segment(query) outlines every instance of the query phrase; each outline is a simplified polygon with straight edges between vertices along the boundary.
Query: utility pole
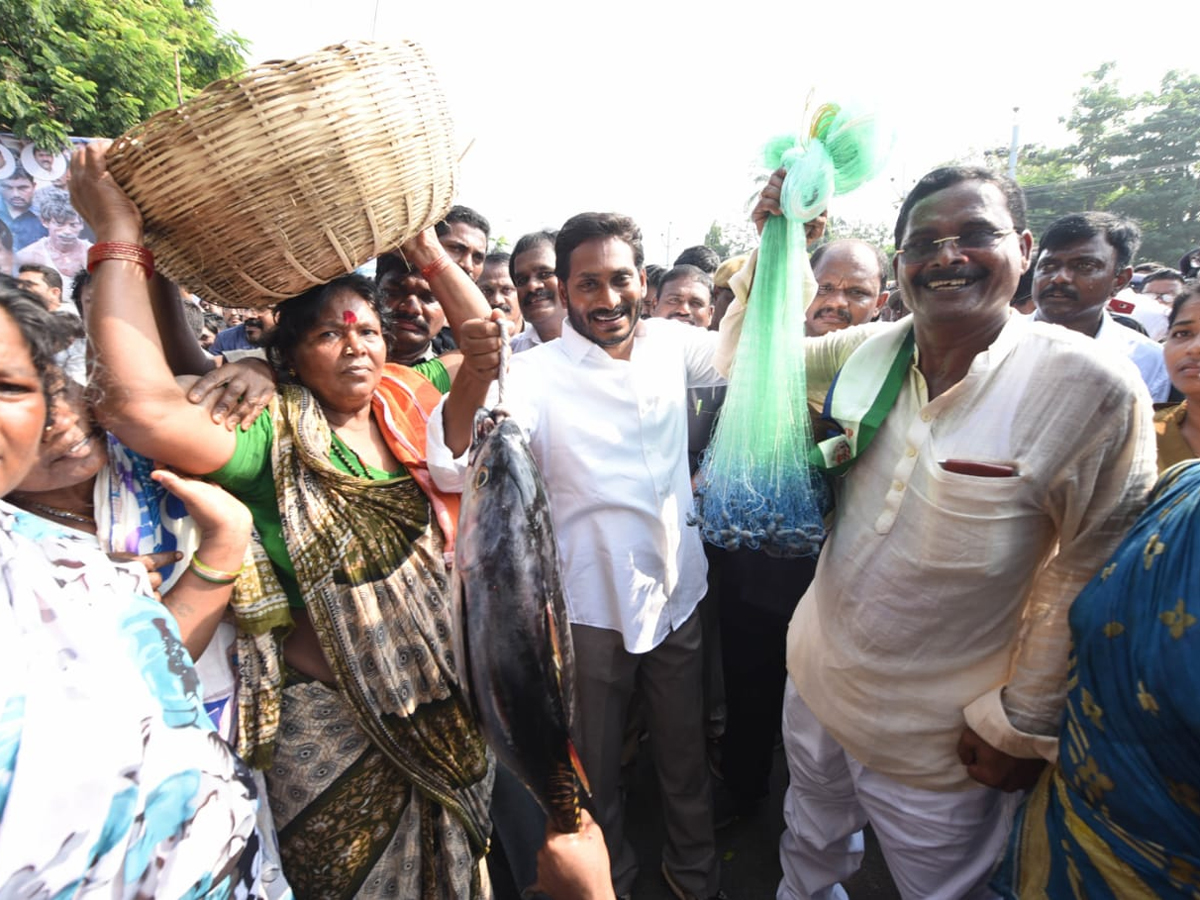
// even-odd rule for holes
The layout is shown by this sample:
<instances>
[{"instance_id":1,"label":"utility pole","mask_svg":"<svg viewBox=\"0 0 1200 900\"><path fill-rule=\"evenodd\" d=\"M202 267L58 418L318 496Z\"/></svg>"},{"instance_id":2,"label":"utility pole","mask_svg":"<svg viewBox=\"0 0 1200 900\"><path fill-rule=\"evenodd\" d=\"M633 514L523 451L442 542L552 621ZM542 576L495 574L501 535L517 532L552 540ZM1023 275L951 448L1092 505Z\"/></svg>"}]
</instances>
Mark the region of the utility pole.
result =
<instances>
[{"instance_id":1,"label":"utility pole","mask_svg":"<svg viewBox=\"0 0 1200 900\"><path fill-rule=\"evenodd\" d=\"M666 250L666 265L669 265L672 258L672 252L671 250L673 241L671 233L673 224L673 222L669 221L665 235L660 235L664 242Z\"/></svg>"},{"instance_id":2,"label":"utility pole","mask_svg":"<svg viewBox=\"0 0 1200 900\"><path fill-rule=\"evenodd\" d=\"M1013 124L1008 166L1008 176L1015 181L1017 168L1019 141L1019 132L1020 128L1018 115L1019 111L1019 107L1014 106L1013 109Z\"/></svg>"}]
</instances>

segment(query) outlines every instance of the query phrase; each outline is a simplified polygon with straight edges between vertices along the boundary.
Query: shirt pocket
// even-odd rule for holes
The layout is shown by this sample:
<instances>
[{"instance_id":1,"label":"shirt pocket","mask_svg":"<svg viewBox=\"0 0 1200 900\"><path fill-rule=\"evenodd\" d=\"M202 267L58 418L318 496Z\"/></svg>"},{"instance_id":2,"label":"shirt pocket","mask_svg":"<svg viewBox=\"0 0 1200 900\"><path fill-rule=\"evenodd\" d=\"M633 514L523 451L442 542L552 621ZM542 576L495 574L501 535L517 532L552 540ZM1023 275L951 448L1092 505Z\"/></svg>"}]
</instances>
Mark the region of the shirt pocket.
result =
<instances>
[{"instance_id":1,"label":"shirt pocket","mask_svg":"<svg viewBox=\"0 0 1200 900\"><path fill-rule=\"evenodd\" d=\"M1037 501L1037 487L1024 476L994 477L945 471L935 461L912 489L913 499L925 506L919 517L929 523L917 552L925 566L951 574L1012 577L1015 567L1021 567L1029 576L1038 563L1044 542L1043 533L1049 524Z\"/></svg>"}]
</instances>

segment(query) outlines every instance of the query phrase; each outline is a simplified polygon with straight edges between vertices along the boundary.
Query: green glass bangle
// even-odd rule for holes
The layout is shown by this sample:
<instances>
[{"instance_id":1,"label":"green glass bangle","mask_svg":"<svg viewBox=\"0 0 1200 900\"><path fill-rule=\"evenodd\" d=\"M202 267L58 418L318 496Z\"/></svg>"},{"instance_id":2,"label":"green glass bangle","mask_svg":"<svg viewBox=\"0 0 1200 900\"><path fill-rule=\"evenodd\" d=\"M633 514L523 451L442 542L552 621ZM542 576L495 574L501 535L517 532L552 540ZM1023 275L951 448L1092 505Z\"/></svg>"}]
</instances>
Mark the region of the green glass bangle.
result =
<instances>
[{"instance_id":1,"label":"green glass bangle","mask_svg":"<svg viewBox=\"0 0 1200 900\"><path fill-rule=\"evenodd\" d=\"M199 559L197 554L193 553L189 566L190 570L201 579L209 583L217 585L228 585L234 583L241 572L241 568L233 573L215 569L206 565Z\"/></svg>"}]
</instances>

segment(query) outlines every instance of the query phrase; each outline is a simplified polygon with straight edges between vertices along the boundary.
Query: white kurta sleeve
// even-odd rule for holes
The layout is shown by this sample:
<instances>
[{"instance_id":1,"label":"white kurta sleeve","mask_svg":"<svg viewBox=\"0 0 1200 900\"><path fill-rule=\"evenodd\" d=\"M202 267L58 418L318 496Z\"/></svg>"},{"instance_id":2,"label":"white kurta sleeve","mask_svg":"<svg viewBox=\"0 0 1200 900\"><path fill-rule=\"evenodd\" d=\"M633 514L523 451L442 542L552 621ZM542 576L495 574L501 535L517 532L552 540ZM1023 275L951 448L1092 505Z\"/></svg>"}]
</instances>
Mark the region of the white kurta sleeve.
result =
<instances>
[{"instance_id":1,"label":"white kurta sleeve","mask_svg":"<svg viewBox=\"0 0 1200 900\"><path fill-rule=\"evenodd\" d=\"M1026 605L1020 636L1015 646L1008 681L964 708L966 721L987 743L1013 756L1054 758L1067 689L1067 663L1071 641L1068 617L1072 602L1087 582L1101 569L1145 505L1156 475L1156 454L1150 399L1141 383L1116 383L1096 409L1092 434L1079 436L1077 454L1051 484L1047 501L1058 524L1058 550L1036 576Z\"/></svg>"}]
</instances>

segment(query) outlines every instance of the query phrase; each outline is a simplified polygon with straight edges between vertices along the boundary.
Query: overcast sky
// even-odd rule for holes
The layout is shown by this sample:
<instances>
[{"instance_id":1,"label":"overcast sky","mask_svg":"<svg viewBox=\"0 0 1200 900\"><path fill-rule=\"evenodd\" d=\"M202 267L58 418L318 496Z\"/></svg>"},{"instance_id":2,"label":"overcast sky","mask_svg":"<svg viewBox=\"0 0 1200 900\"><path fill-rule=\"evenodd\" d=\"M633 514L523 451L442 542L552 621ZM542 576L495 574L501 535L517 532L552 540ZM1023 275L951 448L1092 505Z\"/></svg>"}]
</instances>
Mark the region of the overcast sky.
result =
<instances>
[{"instance_id":1,"label":"overcast sky","mask_svg":"<svg viewBox=\"0 0 1200 900\"><path fill-rule=\"evenodd\" d=\"M588 209L631 214L642 226L648 262L668 262L686 246L701 242L711 222L744 221L761 147L769 137L797 127L811 90L817 103L851 98L884 104L896 123L897 140L889 167L876 182L833 204L833 214L891 224L901 192L932 166L1010 143L1016 106L1022 143L1064 144L1068 137L1057 119L1068 114L1086 73L1108 59L1118 61L1116 76L1123 91L1152 89L1168 69L1197 70L1188 3L1148 0L1110 11L1057 0L1034 3L905 3L736 0L723 6L640 0L564 3L533 0L402 3L385 0L213 0L220 25L249 39L249 62L296 57L347 39L416 40L428 52L450 102L460 146L474 141L461 166L459 201L480 210L509 241ZM1174 51L1165 38L1182 26Z\"/></svg>"}]
</instances>

